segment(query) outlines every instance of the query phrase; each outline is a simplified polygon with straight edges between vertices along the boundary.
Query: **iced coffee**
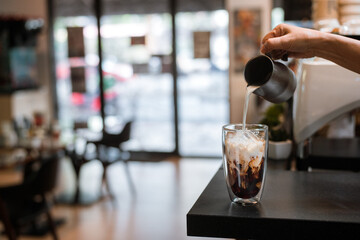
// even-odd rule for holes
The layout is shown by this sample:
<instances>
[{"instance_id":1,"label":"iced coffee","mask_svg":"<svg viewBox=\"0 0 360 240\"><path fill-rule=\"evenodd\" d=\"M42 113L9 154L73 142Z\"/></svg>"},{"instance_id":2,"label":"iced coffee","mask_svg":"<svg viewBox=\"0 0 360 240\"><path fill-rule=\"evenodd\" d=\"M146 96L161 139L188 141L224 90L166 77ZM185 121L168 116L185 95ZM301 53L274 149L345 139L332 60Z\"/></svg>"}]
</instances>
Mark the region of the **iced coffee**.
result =
<instances>
[{"instance_id":1,"label":"iced coffee","mask_svg":"<svg viewBox=\"0 0 360 240\"><path fill-rule=\"evenodd\" d=\"M259 124L247 124L243 130L243 124L223 126L223 154L225 175L228 189L231 200L245 204L251 204L259 202L261 197L264 181L266 167L267 151L267 126Z\"/></svg>"}]
</instances>

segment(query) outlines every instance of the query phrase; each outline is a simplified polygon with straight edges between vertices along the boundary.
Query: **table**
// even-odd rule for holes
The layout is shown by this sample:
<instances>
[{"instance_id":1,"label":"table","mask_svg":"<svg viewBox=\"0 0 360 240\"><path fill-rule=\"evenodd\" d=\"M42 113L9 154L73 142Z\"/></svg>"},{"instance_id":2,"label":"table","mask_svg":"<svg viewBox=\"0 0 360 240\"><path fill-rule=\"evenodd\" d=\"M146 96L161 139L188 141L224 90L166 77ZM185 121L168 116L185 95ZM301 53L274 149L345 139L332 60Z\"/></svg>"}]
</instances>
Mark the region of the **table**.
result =
<instances>
[{"instance_id":1,"label":"table","mask_svg":"<svg viewBox=\"0 0 360 240\"><path fill-rule=\"evenodd\" d=\"M15 185L20 184L23 180L23 174L21 171L17 171L13 169L4 169L0 168L0 188Z\"/></svg>"},{"instance_id":2,"label":"table","mask_svg":"<svg viewBox=\"0 0 360 240\"><path fill-rule=\"evenodd\" d=\"M223 169L220 168L193 206L187 215L187 235L194 236L251 239L313 239L317 237L321 239L360 239L360 173L350 172L325 171L313 172L296 172L281 170L268 170L266 175L265 186L261 202L254 206L242 206L231 202L225 184Z\"/></svg>"},{"instance_id":3,"label":"table","mask_svg":"<svg viewBox=\"0 0 360 240\"><path fill-rule=\"evenodd\" d=\"M19 143L13 146L0 146L0 169L4 169L11 168L23 165L30 161L36 160L40 155L57 154L65 150L65 146L58 141L50 138L44 139L36 139L32 142L37 142L33 144L31 142L23 143Z\"/></svg>"}]
</instances>

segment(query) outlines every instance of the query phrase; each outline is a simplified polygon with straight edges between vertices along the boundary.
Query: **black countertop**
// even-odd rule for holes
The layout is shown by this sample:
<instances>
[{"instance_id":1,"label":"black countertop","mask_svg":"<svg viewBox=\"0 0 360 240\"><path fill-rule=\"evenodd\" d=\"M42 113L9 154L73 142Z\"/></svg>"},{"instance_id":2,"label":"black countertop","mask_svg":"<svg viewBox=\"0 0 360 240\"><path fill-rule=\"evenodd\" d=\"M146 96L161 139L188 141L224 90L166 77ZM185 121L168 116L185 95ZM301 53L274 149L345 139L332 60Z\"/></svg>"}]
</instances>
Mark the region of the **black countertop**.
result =
<instances>
[{"instance_id":1,"label":"black countertop","mask_svg":"<svg viewBox=\"0 0 360 240\"><path fill-rule=\"evenodd\" d=\"M280 170L268 170L263 195L260 204L253 206L242 206L231 202L225 184L223 169L221 167L187 215L187 232L189 236L220 237L224 238L277 239L314 239L314 237L330 239L360 239L360 173L331 171L323 172L296 172Z\"/></svg>"}]
</instances>

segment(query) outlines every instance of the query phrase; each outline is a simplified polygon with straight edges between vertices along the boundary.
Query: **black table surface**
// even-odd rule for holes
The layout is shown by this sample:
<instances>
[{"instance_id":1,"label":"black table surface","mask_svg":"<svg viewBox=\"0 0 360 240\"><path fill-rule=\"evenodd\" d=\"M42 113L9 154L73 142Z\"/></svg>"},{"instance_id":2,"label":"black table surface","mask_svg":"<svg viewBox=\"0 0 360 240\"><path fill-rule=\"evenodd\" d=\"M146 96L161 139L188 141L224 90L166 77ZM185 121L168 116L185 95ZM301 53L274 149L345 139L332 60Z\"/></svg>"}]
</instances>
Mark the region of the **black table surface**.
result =
<instances>
[{"instance_id":1,"label":"black table surface","mask_svg":"<svg viewBox=\"0 0 360 240\"><path fill-rule=\"evenodd\" d=\"M266 176L263 195L260 203L254 206L244 206L231 202L227 191L223 169L220 168L193 206L187 215L187 235L192 236L215 237L245 239L360 239L360 173L331 171L308 172L277 170L268 170Z\"/></svg>"}]
</instances>

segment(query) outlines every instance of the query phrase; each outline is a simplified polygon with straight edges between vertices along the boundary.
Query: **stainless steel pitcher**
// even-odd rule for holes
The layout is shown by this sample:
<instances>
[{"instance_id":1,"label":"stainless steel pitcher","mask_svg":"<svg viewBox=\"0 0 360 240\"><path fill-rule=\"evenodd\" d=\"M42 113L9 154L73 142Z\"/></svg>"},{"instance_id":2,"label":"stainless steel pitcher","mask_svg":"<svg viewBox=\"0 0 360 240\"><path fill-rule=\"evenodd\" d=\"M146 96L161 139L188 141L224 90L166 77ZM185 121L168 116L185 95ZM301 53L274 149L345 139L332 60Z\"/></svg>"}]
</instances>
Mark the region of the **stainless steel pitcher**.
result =
<instances>
[{"instance_id":1,"label":"stainless steel pitcher","mask_svg":"<svg viewBox=\"0 0 360 240\"><path fill-rule=\"evenodd\" d=\"M253 93L271 102L275 103L279 103L287 101L294 93L296 86L296 81L294 72L285 65L279 62L273 60L268 56L264 55L260 55L250 60L249 60L245 67L244 76L245 74L245 79L249 86L260 86Z\"/></svg>"}]
</instances>

